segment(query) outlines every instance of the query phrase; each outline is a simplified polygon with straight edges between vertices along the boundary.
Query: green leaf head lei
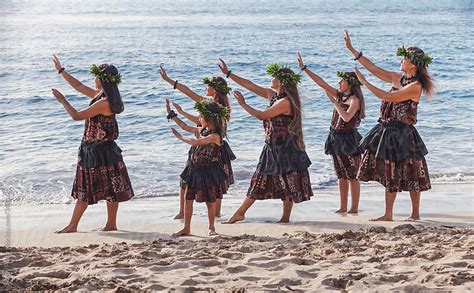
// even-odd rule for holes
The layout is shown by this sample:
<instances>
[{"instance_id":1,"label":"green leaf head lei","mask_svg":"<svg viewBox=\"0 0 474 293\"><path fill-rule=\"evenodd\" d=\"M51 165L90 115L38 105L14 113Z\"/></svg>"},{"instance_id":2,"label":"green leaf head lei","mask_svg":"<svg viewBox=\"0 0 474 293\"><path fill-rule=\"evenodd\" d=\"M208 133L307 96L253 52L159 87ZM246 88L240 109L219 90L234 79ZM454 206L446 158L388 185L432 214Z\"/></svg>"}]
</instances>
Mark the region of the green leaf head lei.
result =
<instances>
[{"instance_id":1,"label":"green leaf head lei","mask_svg":"<svg viewBox=\"0 0 474 293\"><path fill-rule=\"evenodd\" d=\"M121 75L119 74L113 74L109 72L106 71L106 68L101 68L95 64L92 64L90 68L90 73L95 76L98 77L101 81L117 85L121 82Z\"/></svg>"},{"instance_id":2,"label":"green leaf head lei","mask_svg":"<svg viewBox=\"0 0 474 293\"><path fill-rule=\"evenodd\" d=\"M428 67L432 62L432 58L427 54L420 50L420 52L411 48L406 49L404 46L398 48L396 52L397 56L402 56L407 59L416 66Z\"/></svg>"},{"instance_id":3,"label":"green leaf head lei","mask_svg":"<svg viewBox=\"0 0 474 293\"><path fill-rule=\"evenodd\" d=\"M201 101L196 102L194 108L198 111L200 115L203 115L206 121L211 121L218 125L226 125L230 117L230 111L229 107L225 107L218 103L210 99L204 99ZM217 107L214 107L213 104L217 104ZM217 109L218 107L218 111L216 111Z\"/></svg>"},{"instance_id":4,"label":"green leaf head lei","mask_svg":"<svg viewBox=\"0 0 474 293\"><path fill-rule=\"evenodd\" d=\"M232 89L226 85L224 80L224 82L217 79L218 80L213 81L211 78L205 77L203 80L203 84L207 85L209 87L213 88L218 92L222 94L226 94L226 95L230 93Z\"/></svg>"},{"instance_id":5,"label":"green leaf head lei","mask_svg":"<svg viewBox=\"0 0 474 293\"><path fill-rule=\"evenodd\" d=\"M362 85L358 78L350 75L346 72L337 71L337 76L342 79L346 81L351 85L349 86L360 86Z\"/></svg>"},{"instance_id":6,"label":"green leaf head lei","mask_svg":"<svg viewBox=\"0 0 474 293\"><path fill-rule=\"evenodd\" d=\"M284 72L285 70L284 69L292 70L289 66L275 63L268 65L266 72L270 75L275 78L283 85L293 85L295 86L300 82L301 78L301 74L297 74L289 72Z\"/></svg>"}]
</instances>

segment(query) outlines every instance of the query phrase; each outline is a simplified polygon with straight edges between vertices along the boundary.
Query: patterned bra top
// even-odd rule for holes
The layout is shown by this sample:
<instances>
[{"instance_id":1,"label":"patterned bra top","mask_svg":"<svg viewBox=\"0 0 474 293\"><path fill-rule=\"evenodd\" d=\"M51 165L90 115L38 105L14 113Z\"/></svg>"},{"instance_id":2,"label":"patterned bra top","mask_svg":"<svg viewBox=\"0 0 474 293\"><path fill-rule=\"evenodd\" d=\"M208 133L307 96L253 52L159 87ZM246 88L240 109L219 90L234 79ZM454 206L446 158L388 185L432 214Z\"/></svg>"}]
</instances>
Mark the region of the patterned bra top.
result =
<instances>
[{"instance_id":1,"label":"patterned bra top","mask_svg":"<svg viewBox=\"0 0 474 293\"><path fill-rule=\"evenodd\" d=\"M198 165L205 165L207 166L219 161L221 158L221 146L213 143L208 143L210 144L200 145L195 147L192 154L191 159L193 164ZM201 137L205 137L215 133L214 131L202 128L200 132Z\"/></svg>"},{"instance_id":2,"label":"patterned bra top","mask_svg":"<svg viewBox=\"0 0 474 293\"><path fill-rule=\"evenodd\" d=\"M274 143L286 141L291 135L290 132L290 126L293 120L293 116L282 114L263 121L263 125L265 132L265 143ZM277 101L286 97L286 92L279 95L275 94L272 98L268 107L269 108Z\"/></svg>"},{"instance_id":3,"label":"patterned bra top","mask_svg":"<svg viewBox=\"0 0 474 293\"><path fill-rule=\"evenodd\" d=\"M117 139L119 135L119 130L118 125L115 114L107 116L101 114L87 119L86 118L83 138L83 141L87 143L93 142L108 141L112 141ZM91 105L101 99L104 98L106 94L102 93L92 100L89 105Z\"/></svg>"},{"instance_id":4,"label":"patterned bra top","mask_svg":"<svg viewBox=\"0 0 474 293\"><path fill-rule=\"evenodd\" d=\"M360 116L360 110L357 111L350 121L346 122L341 118L338 112L334 109L331 122L331 129L344 132L350 132L359 127L361 121ZM337 94L337 102L346 112L349 108L349 104L344 103L349 99L350 95L345 95L338 91Z\"/></svg>"},{"instance_id":5,"label":"patterned bra top","mask_svg":"<svg viewBox=\"0 0 474 293\"><path fill-rule=\"evenodd\" d=\"M380 116L378 121L384 124L394 122L400 122L404 124L412 125L416 124L417 120L417 107L419 103L415 101L411 100L407 100L402 102L387 102L383 101L380 108ZM407 78L404 74L401 78L400 83L403 87L407 85L417 81L417 77ZM390 92L400 90L394 87L393 86Z\"/></svg>"}]
</instances>

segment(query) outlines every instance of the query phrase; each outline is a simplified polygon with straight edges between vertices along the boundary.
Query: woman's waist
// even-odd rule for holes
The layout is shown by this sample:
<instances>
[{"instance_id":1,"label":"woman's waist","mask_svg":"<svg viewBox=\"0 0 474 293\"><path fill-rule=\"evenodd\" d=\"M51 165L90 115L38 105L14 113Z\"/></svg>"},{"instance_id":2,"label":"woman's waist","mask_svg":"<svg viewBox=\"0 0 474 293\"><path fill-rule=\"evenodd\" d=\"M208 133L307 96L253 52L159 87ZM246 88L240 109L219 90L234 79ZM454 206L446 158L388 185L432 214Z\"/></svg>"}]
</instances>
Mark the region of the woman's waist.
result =
<instances>
[{"instance_id":1,"label":"woman's waist","mask_svg":"<svg viewBox=\"0 0 474 293\"><path fill-rule=\"evenodd\" d=\"M83 138L81 142L81 144L87 145L90 146L99 145L116 144L115 142L115 138L105 139L99 139Z\"/></svg>"},{"instance_id":2,"label":"woman's waist","mask_svg":"<svg viewBox=\"0 0 474 293\"><path fill-rule=\"evenodd\" d=\"M385 118L382 117L378 119L378 121L381 125L389 127L400 127L411 126L417 123L414 121L405 119Z\"/></svg>"},{"instance_id":3,"label":"woman's waist","mask_svg":"<svg viewBox=\"0 0 474 293\"><path fill-rule=\"evenodd\" d=\"M191 159L191 161L192 165L196 166L211 167L214 165L219 165L220 163L220 162L219 158L201 157L195 157Z\"/></svg>"},{"instance_id":4,"label":"woman's waist","mask_svg":"<svg viewBox=\"0 0 474 293\"><path fill-rule=\"evenodd\" d=\"M343 127L339 126L331 126L329 129L331 134L352 134L358 132L358 128L354 125L344 125Z\"/></svg>"}]
</instances>

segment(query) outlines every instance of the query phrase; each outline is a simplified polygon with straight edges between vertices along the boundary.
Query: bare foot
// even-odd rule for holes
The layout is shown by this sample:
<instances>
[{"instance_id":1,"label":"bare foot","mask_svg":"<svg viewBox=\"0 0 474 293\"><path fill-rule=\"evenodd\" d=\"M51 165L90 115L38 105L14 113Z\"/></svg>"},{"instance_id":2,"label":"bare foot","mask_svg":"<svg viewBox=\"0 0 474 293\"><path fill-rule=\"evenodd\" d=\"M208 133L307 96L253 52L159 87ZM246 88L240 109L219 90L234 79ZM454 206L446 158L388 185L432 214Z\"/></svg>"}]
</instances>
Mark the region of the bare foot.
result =
<instances>
[{"instance_id":1,"label":"bare foot","mask_svg":"<svg viewBox=\"0 0 474 293\"><path fill-rule=\"evenodd\" d=\"M289 219L284 218L286 219L282 218L277 222L275 223L289 223L290 222Z\"/></svg>"},{"instance_id":2,"label":"bare foot","mask_svg":"<svg viewBox=\"0 0 474 293\"><path fill-rule=\"evenodd\" d=\"M420 220L420 216L418 215L411 215L410 217L404 220L405 221L413 222L416 221Z\"/></svg>"},{"instance_id":3,"label":"bare foot","mask_svg":"<svg viewBox=\"0 0 474 293\"><path fill-rule=\"evenodd\" d=\"M393 221L393 218L385 215L384 216L377 218L369 219L369 221Z\"/></svg>"},{"instance_id":4,"label":"bare foot","mask_svg":"<svg viewBox=\"0 0 474 293\"><path fill-rule=\"evenodd\" d=\"M347 213L347 210L345 209L340 209L334 212L337 213L342 214Z\"/></svg>"},{"instance_id":5,"label":"bare foot","mask_svg":"<svg viewBox=\"0 0 474 293\"><path fill-rule=\"evenodd\" d=\"M358 214L358 210L352 210L352 209L348 211L348 214Z\"/></svg>"},{"instance_id":6,"label":"bare foot","mask_svg":"<svg viewBox=\"0 0 474 293\"><path fill-rule=\"evenodd\" d=\"M233 224L237 222L245 220L245 217L242 215L234 214L230 219L224 222L221 223L224 224Z\"/></svg>"},{"instance_id":7,"label":"bare foot","mask_svg":"<svg viewBox=\"0 0 474 293\"><path fill-rule=\"evenodd\" d=\"M66 233L73 233L77 232L77 226L69 225L67 226L61 230L60 230L53 232L59 234Z\"/></svg>"},{"instance_id":8,"label":"bare foot","mask_svg":"<svg viewBox=\"0 0 474 293\"><path fill-rule=\"evenodd\" d=\"M216 229L209 229L208 234L208 236L215 236L219 234L214 230Z\"/></svg>"},{"instance_id":9,"label":"bare foot","mask_svg":"<svg viewBox=\"0 0 474 293\"><path fill-rule=\"evenodd\" d=\"M184 213L179 212L173 219L183 219L184 217Z\"/></svg>"},{"instance_id":10,"label":"bare foot","mask_svg":"<svg viewBox=\"0 0 474 293\"><path fill-rule=\"evenodd\" d=\"M106 226L102 228L97 231L103 232L112 231L116 231L118 230L116 226L112 227L110 227Z\"/></svg>"},{"instance_id":11,"label":"bare foot","mask_svg":"<svg viewBox=\"0 0 474 293\"><path fill-rule=\"evenodd\" d=\"M182 236L186 236L190 235L190 229L187 229L183 228L183 229L179 231L172 234L171 237L174 238L180 237Z\"/></svg>"}]
</instances>

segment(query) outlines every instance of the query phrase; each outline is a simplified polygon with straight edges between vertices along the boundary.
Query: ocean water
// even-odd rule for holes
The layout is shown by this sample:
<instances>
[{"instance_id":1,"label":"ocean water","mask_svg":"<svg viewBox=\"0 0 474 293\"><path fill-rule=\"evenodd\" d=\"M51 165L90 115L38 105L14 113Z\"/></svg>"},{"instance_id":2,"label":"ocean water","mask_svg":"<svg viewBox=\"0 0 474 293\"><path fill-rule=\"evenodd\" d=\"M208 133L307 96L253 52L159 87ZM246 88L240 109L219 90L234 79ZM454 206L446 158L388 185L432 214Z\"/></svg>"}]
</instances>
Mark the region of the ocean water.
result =
<instances>
[{"instance_id":1,"label":"ocean water","mask_svg":"<svg viewBox=\"0 0 474 293\"><path fill-rule=\"evenodd\" d=\"M84 109L90 101L76 92L55 72L51 54L57 54L68 71L84 83L93 86L93 78L87 71L92 63L111 63L117 66L123 78L120 88L125 104L125 112L118 116L120 135L118 142L123 151L137 198L168 196L178 192L178 177L184 166L189 146L175 139L165 118L164 101L167 96L192 112L192 101L160 79L159 65L163 63L171 78L177 79L202 95L206 92L201 80L205 76L221 75L217 65L218 58L224 58L232 71L261 85L269 85L271 78L265 74L266 65L275 62L286 63L297 69L296 53L300 51L309 67L333 85L337 85L336 70L352 70L355 64L344 44L343 29L349 29L354 46L380 66L393 71L399 70L399 58L394 54L398 46L405 45L418 45L435 59L429 69L436 81L437 95L429 101L424 97L420 105L417 128L429 149L427 160L433 183L473 182L473 72L474 64L473 1L467 1L307 1L89 1L0 1L0 198L19 203L68 203L74 177L77 154L83 131L83 122L73 121L51 94L51 87L59 88L77 109ZM313 187L317 189L334 187L337 182L330 157L325 155L323 149L331 118L332 107L322 91L307 77L303 77L300 88L303 98L305 143L313 163L310 170ZM262 122L248 116L232 98L233 118L229 127L229 142L238 158L233 164L236 181L229 196L240 196L247 188L263 145ZM380 100L366 90L367 117L359 129L363 135L377 122ZM243 90L249 104L263 109L268 101ZM371 75L367 78L382 88L390 88ZM229 83L233 89L241 89L237 84Z\"/></svg>"}]
</instances>

